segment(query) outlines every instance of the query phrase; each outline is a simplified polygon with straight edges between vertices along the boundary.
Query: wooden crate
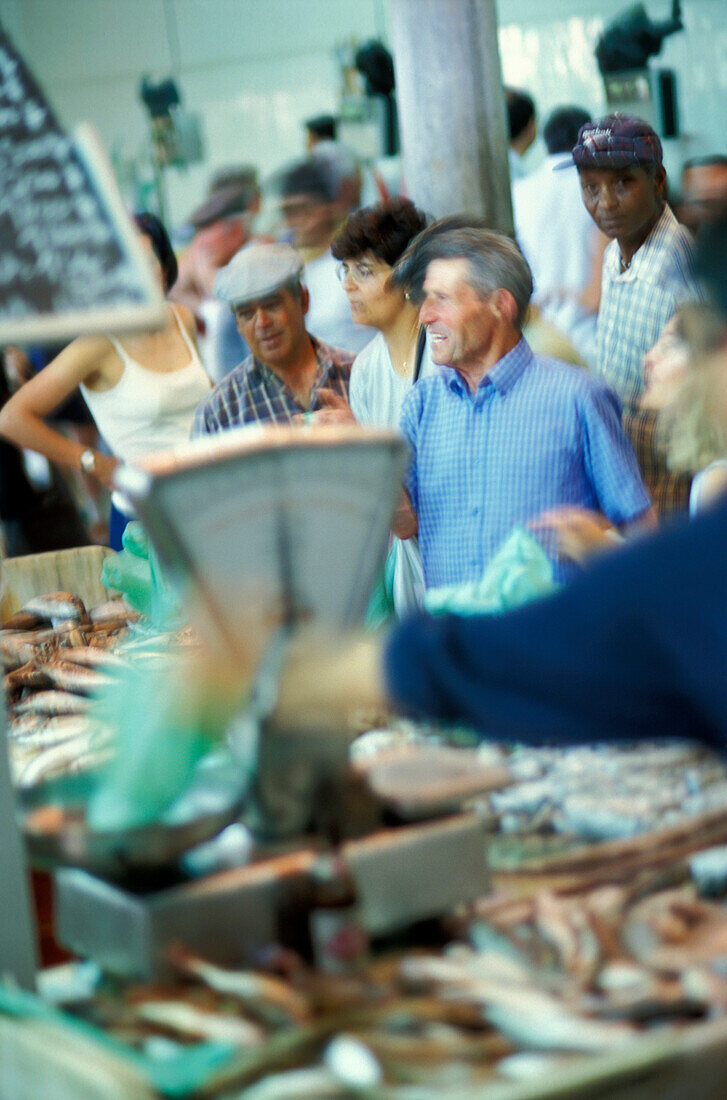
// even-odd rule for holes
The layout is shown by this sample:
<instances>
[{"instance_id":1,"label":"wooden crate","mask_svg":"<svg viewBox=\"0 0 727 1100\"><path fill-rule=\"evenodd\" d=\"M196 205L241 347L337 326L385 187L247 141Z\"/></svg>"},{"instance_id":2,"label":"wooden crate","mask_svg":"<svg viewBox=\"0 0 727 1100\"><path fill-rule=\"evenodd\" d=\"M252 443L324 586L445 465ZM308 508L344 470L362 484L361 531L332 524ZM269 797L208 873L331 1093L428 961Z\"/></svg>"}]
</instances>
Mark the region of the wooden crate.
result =
<instances>
[{"instance_id":1,"label":"wooden crate","mask_svg":"<svg viewBox=\"0 0 727 1100\"><path fill-rule=\"evenodd\" d=\"M112 552L107 547L92 545L70 549L8 558L2 562L2 592L0 596L0 622L3 622L32 597L57 590L72 592L80 597L89 610L111 598L113 594L103 584L101 578L102 565L106 556Z\"/></svg>"}]
</instances>

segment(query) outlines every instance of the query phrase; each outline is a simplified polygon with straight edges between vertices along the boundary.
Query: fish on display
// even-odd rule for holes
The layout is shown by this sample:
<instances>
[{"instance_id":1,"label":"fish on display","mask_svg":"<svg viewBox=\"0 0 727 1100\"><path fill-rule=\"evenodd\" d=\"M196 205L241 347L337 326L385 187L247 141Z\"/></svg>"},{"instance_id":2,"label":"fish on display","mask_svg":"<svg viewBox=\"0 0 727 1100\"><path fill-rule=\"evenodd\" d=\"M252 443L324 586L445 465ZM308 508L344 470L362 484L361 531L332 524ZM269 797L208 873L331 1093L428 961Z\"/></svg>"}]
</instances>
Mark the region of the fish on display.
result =
<instances>
[{"instance_id":1,"label":"fish on display","mask_svg":"<svg viewBox=\"0 0 727 1100\"><path fill-rule=\"evenodd\" d=\"M10 731L10 743L24 747L48 747L74 737L87 736L104 731L105 727L98 720L83 714L64 714L49 716L32 716L40 720L33 726L29 725L20 730L14 723Z\"/></svg>"},{"instance_id":2,"label":"fish on display","mask_svg":"<svg viewBox=\"0 0 727 1100\"><path fill-rule=\"evenodd\" d=\"M91 623L100 625L108 623L117 624L132 622L138 619L138 613L130 609L121 598L105 602L95 607L90 613Z\"/></svg>"},{"instance_id":3,"label":"fish on display","mask_svg":"<svg viewBox=\"0 0 727 1100\"><path fill-rule=\"evenodd\" d=\"M64 660L75 664L92 668L113 670L125 668L128 663L121 657L102 648L91 646L64 648L62 654Z\"/></svg>"},{"instance_id":4,"label":"fish on display","mask_svg":"<svg viewBox=\"0 0 727 1100\"><path fill-rule=\"evenodd\" d=\"M48 688L52 686L52 681L48 676L42 666L38 666L34 661L30 661L25 664L6 674L3 680L3 685L7 695L11 696L24 690L39 690Z\"/></svg>"},{"instance_id":5,"label":"fish on display","mask_svg":"<svg viewBox=\"0 0 727 1100\"><path fill-rule=\"evenodd\" d=\"M44 665L45 671L56 686L66 691L84 694L88 694L105 687L112 683L111 677L96 670L72 662L59 659Z\"/></svg>"},{"instance_id":6,"label":"fish on display","mask_svg":"<svg viewBox=\"0 0 727 1100\"><path fill-rule=\"evenodd\" d=\"M107 729L95 724L91 728L80 732L39 751L15 775L15 784L22 789L34 786L60 774L71 774L95 767L107 759L111 738Z\"/></svg>"},{"instance_id":7,"label":"fish on display","mask_svg":"<svg viewBox=\"0 0 727 1100\"><path fill-rule=\"evenodd\" d=\"M18 715L23 715L29 713L39 713L47 715L76 714L83 713L89 708L91 700L84 696L68 691L51 690L36 693L16 704L13 712Z\"/></svg>"},{"instance_id":8,"label":"fish on display","mask_svg":"<svg viewBox=\"0 0 727 1100\"><path fill-rule=\"evenodd\" d=\"M48 620L54 624L69 620L80 622L88 622L89 618L83 601L72 592L58 591L37 596L26 602L20 612Z\"/></svg>"}]
</instances>

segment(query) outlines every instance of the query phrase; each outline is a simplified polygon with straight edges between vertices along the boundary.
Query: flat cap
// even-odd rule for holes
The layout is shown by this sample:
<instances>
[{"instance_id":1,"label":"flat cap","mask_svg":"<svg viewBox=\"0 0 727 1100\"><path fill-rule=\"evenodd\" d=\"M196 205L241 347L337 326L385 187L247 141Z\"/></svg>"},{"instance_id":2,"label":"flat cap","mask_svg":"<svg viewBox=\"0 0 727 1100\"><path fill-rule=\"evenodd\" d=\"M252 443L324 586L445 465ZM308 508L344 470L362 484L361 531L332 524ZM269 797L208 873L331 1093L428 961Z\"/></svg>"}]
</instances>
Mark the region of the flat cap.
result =
<instances>
[{"instance_id":1,"label":"flat cap","mask_svg":"<svg viewBox=\"0 0 727 1100\"><path fill-rule=\"evenodd\" d=\"M246 302L256 300L271 294L285 284L299 280L303 265L302 258L292 246L286 243L252 243L239 250L229 263L217 272L214 282L214 296L226 302L233 308Z\"/></svg>"}]
</instances>

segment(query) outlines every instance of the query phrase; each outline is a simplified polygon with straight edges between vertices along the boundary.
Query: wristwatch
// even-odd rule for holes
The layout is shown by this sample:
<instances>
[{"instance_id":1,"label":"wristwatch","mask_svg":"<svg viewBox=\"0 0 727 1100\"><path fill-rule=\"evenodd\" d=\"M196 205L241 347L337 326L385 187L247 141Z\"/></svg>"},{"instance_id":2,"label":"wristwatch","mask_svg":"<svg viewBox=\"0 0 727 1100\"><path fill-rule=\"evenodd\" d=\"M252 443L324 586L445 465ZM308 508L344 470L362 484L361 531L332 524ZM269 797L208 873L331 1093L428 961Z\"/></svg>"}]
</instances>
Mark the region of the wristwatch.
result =
<instances>
[{"instance_id":1,"label":"wristwatch","mask_svg":"<svg viewBox=\"0 0 727 1100\"><path fill-rule=\"evenodd\" d=\"M85 473L92 473L95 471L96 463L96 456L94 450L87 448L80 453L80 468Z\"/></svg>"}]
</instances>

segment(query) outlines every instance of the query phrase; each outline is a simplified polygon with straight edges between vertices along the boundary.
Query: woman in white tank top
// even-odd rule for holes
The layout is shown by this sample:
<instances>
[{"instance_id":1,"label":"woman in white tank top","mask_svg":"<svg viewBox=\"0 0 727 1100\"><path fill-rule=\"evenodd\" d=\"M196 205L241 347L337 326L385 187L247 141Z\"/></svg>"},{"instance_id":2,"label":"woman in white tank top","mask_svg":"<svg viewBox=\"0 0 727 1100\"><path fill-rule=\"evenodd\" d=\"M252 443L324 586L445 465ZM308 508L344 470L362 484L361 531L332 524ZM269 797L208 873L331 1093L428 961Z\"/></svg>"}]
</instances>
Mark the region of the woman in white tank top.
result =
<instances>
[{"instance_id":1,"label":"woman in white tank top","mask_svg":"<svg viewBox=\"0 0 727 1100\"><path fill-rule=\"evenodd\" d=\"M83 336L76 339L35 377L21 387L0 412L0 434L20 447L36 451L56 463L92 474L112 489L114 472L119 463L132 463L144 455L187 441L196 405L205 398L211 386L200 360L194 340L195 325L191 312L184 306L167 304L167 324L159 331L126 336L122 343L111 335ZM85 448L45 423L45 418L63 403L79 386L98 428L113 453L109 455ZM162 224L153 214L139 214L134 219L151 264L166 293L176 280L177 265L172 246ZM113 493L109 544L115 549L121 548L121 535L129 517L121 496Z\"/></svg>"}]
</instances>

